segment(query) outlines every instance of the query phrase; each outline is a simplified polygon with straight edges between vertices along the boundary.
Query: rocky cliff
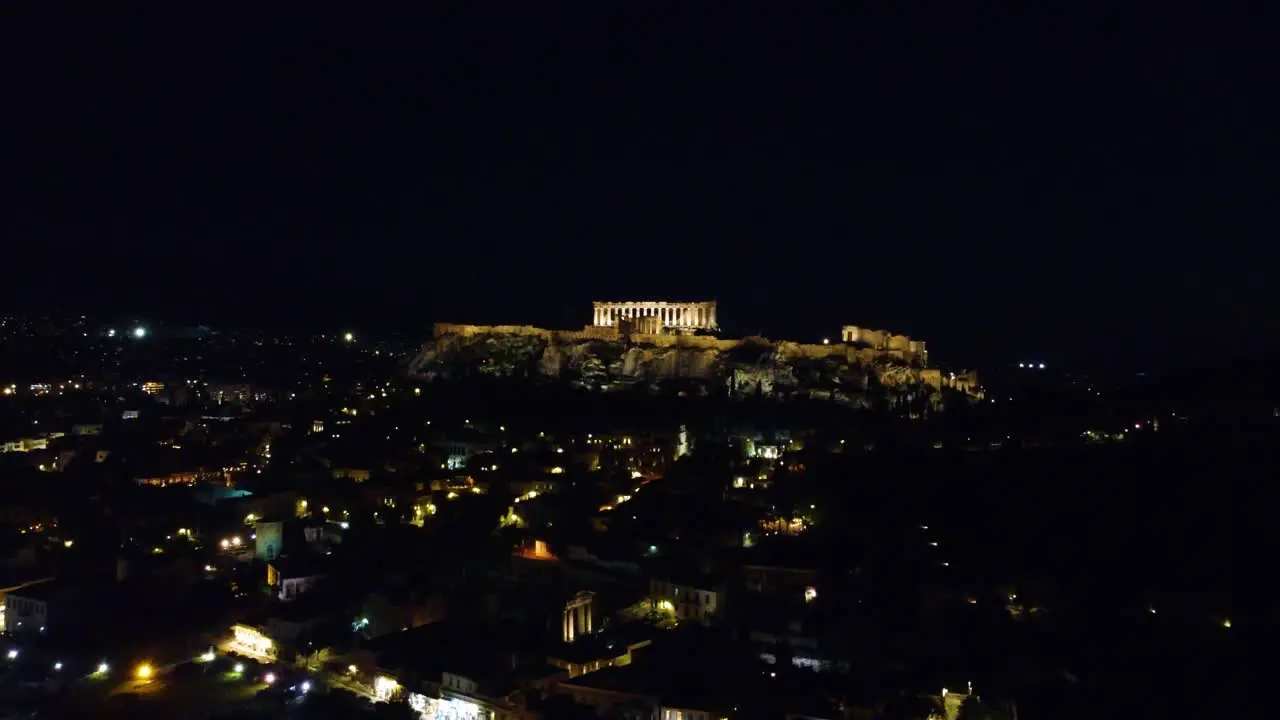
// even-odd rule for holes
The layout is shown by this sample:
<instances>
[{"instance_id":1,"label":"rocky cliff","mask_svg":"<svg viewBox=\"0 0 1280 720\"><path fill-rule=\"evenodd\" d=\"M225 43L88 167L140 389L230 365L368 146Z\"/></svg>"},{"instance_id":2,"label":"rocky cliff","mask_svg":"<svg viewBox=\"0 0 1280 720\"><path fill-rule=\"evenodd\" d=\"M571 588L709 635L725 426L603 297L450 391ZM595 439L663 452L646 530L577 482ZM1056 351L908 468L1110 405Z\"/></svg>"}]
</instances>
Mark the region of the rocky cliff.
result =
<instances>
[{"instance_id":1,"label":"rocky cliff","mask_svg":"<svg viewBox=\"0 0 1280 720\"><path fill-rule=\"evenodd\" d=\"M410 375L428 380L485 376L512 378L545 378L563 380L587 389L607 391L640 386L657 391L675 389L705 393L725 392L732 396L807 397L831 399L854 405L868 404L879 394L896 403L897 399L914 401L937 396L937 372L918 367L902 356L849 345L807 345L756 338L732 340L698 336L642 335L622 336L608 329L563 332L520 326L478 326L438 324L434 338L410 363Z\"/></svg>"}]
</instances>

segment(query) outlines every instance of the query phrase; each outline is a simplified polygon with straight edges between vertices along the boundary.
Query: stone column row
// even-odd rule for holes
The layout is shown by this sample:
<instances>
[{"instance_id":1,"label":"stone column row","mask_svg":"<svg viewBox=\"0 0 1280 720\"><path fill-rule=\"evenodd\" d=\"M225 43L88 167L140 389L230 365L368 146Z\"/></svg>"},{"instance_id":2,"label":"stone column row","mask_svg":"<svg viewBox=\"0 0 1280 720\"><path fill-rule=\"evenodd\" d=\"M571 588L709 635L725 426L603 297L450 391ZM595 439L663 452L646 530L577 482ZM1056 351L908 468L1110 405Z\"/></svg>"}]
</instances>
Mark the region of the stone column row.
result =
<instances>
[{"instance_id":1,"label":"stone column row","mask_svg":"<svg viewBox=\"0 0 1280 720\"><path fill-rule=\"evenodd\" d=\"M591 634L593 630L591 608L589 604L581 604L568 607L564 612L562 622L563 638L566 643L572 643L578 634Z\"/></svg>"},{"instance_id":2,"label":"stone column row","mask_svg":"<svg viewBox=\"0 0 1280 720\"><path fill-rule=\"evenodd\" d=\"M712 328L717 326L714 302L669 305L653 303L600 303L595 306L593 324L597 326L612 326L617 320L647 317L658 317L664 325L678 327Z\"/></svg>"}]
</instances>

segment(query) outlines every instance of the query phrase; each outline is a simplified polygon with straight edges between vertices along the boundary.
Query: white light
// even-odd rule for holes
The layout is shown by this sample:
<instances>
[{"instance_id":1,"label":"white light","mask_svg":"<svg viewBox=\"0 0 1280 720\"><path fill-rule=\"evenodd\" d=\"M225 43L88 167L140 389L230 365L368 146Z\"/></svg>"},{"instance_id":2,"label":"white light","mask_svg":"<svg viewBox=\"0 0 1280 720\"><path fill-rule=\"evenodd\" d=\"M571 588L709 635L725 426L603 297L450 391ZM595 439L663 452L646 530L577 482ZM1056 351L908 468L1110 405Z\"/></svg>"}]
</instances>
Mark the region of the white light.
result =
<instances>
[{"instance_id":1,"label":"white light","mask_svg":"<svg viewBox=\"0 0 1280 720\"><path fill-rule=\"evenodd\" d=\"M134 328L132 333L134 337L139 339L143 338L147 335L147 331L145 327L139 326Z\"/></svg>"},{"instance_id":2,"label":"white light","mask_svg":"<svg viewBox=\"0 0 1280 720\"><path fill-rule=\"evenodd\" d=\"M233 669L235 673L243 673L245 668L244 663L236 663Z\"/></svg>"},{"instance_id":3,"label":"white light","mask_svg":"<svg viewBox=\"0 0 1280 720\"><path fill-rule=\"evenodd\" d=\"M10 649L7 653L7 657L9 660L13 660L17 658L20 652L16 649Z\"/></svg>"},{"instance_id":4,"label":"white light","mask_svg":"<svg viewBox=\"0 0 1280 720\"><path fill-rule=\"evenodd\" d=\"M1045 365L1044 363L1040 363L1038 367L1040 368L1038 369L1045 369Z\"/></svg>"},{"instance_id":5,"label":"white light","mask_svg":"<svg viewBox=\"0 0 1280 720\"><path fill-rule=\"evenodd\" d=\"M344 336L344 341L349 343L354 341L354 336L352 332L347 332Z\"/></svg>"},{"instance_id":6,"label":"white light","mask_svg":"<svg viewBox=\"0 0 1280 720\"><path fill-rule=\"evenodd\" d=\"M62 669L63 665L60 661L55 663L53 667L54 671L59 671Z\"/></svg>"},{"instance_id":7,"label":"white light","mask_svg":"<svg viewBox=\"0 0 1280 720\"><path fill-rule=\"evenodd\" d=\"M1025 363L1019 363L1019 367L1021 368L1025 368L1026 367Z\"/></svg>"},{"instance_id":8,"label":"white light","mask_svg":"<svg viewBox=\"0 0 1280 720\"><path fill-rule=\"evenodd\" d=\"M98 664L96 671L99 674L106 674L109 670L109 666L106 662L102 662Z\"/></svg>"},{"instance_id":9,"label":"white light","mask_svg":"<svg viewBox=\"0 0 1280 720\"><path fill-rule=\"evenodd\" d=\"M274 673L269 672L265 675L263 679L265 683L269 685L275 683L276 677Z\"/></svg>"},{"instance_id":10,"label":"white light","mask_svg":"<svg viewBox=\"0 0 1280 720\"><path fill-rule=\"evenodd\" d=\"M308 692L311 688L311 683L308 681L304 681L300 687L301 692L304 693Z\"/></svg>"}]
</instances>

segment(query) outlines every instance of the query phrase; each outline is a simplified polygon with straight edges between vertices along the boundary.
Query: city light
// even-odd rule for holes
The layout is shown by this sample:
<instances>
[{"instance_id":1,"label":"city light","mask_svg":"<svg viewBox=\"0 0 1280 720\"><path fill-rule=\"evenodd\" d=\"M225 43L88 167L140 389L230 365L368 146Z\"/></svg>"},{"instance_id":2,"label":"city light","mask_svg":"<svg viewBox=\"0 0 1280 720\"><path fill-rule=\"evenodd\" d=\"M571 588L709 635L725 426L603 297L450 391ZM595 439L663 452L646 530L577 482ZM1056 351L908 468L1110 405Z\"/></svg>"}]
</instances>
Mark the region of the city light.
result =
<instances>
[{"instance_id":1,"label":"city light","mask_svg":"<svg viewBox=\"0 0 1280 720\"><path fill-rule=\"evenodd\" d=\"M96 674L101 675L105 675L109 670L109 666L107 662L102 662L97 665Z\"/></svg>"},{"instance_id":2,"label":"city light","mask_svg":"<svg viewBox=\"0 0 1280 720\"><path fill-rule=\"evenodd\" d=\"M302 693L306 693L311 689L311 685L310 681L304 681L299 688Z\"/></svg>"},{"instance_id":3,"label":"city light","mask_svg":"<svg viewBox=\"0 0 1280 720\"><path fill-rule=\"evenodd\" d=\"M142 663L136 668L135 675L138 680L150 680L153 674L153 669L151 665L147 663Z\"/></svg>"},{"instance_id":4,"label":"city light","mask_svg":"<svg viewBox=\"0 0 1280 720\"><path fill-rule=\"evenodd\" d=\"M379 700L388 701L393 697L400 684L395 680L386 676L379 676L375 679L374 686L375 695Z\"/></svg>"},{"instance_id":5,"label":"city light","mask_svg":"<svg viewBox=\"0 0 1280 720\"><path fill-rule=\"evenodd\" d=\"M274 673L268 673L264 675L263 680L266 684L271 685L275 683L276 677Z\"/></svg>"},{"instance_id":6,"label":"city light","mask_svg":"<svg viewBox=\"0 0 1280 720\"><path fill-rule=\"evenodd\" d=\"M199 656L198 660L202 662L212 662L215 658L215 654L213 650L208 650Z\"/></svg>"},{"instance_id":7,"label":"city light","mask_svg":"<svg viewBox=\"0 0 1280 720\"><path fill-rule=\"evenodd\" d=\"M140 326L134 328L132 333L135 338L140 339L144 338L147 334L147 328Z\"/></svg>"},{"instance_id":8,"label":"city light","mask_svg":"<svg viewBox=\"0 0 1280 720\"><path fill-rule=\"evenodd\" d=\"M347 332L344 336L344 342L350 343L354 341L354 336L352 332Z\"/></svg>"},{"instance_id":9,"label":"city light","mask_svg":"<svg viewBox=\"0 0 1280 720\"><path fill-rule=\"evenodd\" d=\"M238 674L243 673L245 669L244 663L236 663L233 668L233 671Z\"/></svg>"},{"instance_id":10,"label":"city light","mask_svg":"<svg viewBox=\"0 0 1280 720\"><path fill-rule=\"evenodd\" d=\"M63 663L59 661L54 663L53 667L54 671L61 671L63 667Z\"/></svg>"},{"instance_id":11,"label":"city light","mask_svg":"<svg viewBox=\"0 0 1280 720\"><path fill-rule=\"evenodd\" d=\"M19 655L19 651L16 649L10 649L7 653L7 659L11 660L15 660Z\"/></svg>"}]
</instances>

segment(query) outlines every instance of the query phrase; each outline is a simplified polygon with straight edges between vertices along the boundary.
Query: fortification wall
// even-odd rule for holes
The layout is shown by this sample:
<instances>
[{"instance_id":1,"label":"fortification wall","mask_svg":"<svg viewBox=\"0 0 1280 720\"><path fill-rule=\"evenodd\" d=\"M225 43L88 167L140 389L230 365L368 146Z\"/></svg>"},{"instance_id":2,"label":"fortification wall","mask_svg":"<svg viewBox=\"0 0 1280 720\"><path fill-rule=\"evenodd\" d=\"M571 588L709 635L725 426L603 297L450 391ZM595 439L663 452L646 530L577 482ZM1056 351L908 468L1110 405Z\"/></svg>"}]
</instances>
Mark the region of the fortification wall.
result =
<instances>
[{"instance_id":1,"label":"fortification wall","mask_svg":"<svg viewBox=\"0 0 1280 720\"><path fill-rule=\"evenodd\" d=\"M919 365L925 364L924 344L901 335L886 337L887 347L879 349L841 343L825 344L810 344L787 341L773 341L767 338L755 337L728 339L705 335L667 334L630 334L629 338L634 344L665 348L706 350L722 352L732 350L746 344L775 346L780 355L818 360L836 358L848 364L869 363L881 358L888 357ZM433 334L436 339L452 335L466 338L484 334L492 334L537 337L551 343L568 343L592 341L621 341L624 337L616 328L605 326L589 326L577 331L546 329L522 325L505 325L487 326L447 323L435 323Z\"/></svg>"},{"instance_id":2,"label":"fortification wall","mask_svg":"<svg viewBox=\"0 0 1280 720\"><path fill-rule=\"evenodd\" d=\"M555 331L530 326L514 325L485 326L437 322L434 326L433 335L436 339L448 335L459 335L465 337L469 337L480 334L504 334L540 337L550 339Z\"/></svg>"}]
</instances>

